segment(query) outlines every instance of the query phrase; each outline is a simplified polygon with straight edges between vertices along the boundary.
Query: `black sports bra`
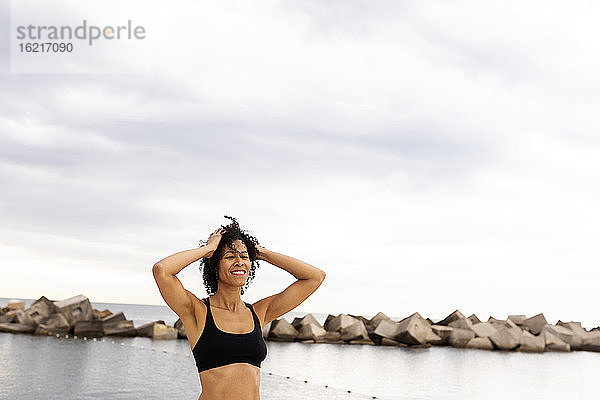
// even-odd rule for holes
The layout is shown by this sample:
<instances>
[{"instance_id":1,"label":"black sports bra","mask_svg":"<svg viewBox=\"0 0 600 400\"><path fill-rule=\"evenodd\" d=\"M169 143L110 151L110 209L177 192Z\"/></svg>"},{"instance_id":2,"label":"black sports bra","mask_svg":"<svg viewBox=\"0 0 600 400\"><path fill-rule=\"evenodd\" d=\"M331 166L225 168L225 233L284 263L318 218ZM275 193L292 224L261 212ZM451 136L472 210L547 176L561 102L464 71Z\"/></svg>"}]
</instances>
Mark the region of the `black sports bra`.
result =
<instances>
[{"instance_id":1,"label":"black sports bra","mask_svg":"<svg viewBox=\"0 0 600 400\"><path fill-rule=\"evenodd\" d=\"M207 311L204 329L192 351L195 359L198 372L234 363L248 363L256 366L260 368L261 362L266 358L267 352L266 344L263 338L259 320L253 309L251 304L243 302L251 311L254 323L254 330L248 333L231 333L222 331L216 326L211 311L209 299L205 298L203 300L207 307Z\"/></svg>"}]
</instances>

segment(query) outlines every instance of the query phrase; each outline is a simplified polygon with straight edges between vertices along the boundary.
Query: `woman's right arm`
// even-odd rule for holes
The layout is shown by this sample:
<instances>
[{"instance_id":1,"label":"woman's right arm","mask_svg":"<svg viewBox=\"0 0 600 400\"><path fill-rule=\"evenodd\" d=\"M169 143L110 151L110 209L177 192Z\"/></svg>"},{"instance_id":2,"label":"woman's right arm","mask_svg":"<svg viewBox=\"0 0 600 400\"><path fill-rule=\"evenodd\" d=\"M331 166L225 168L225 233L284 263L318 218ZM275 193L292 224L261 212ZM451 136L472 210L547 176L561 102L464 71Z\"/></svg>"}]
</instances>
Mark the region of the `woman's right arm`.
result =
<instances>
[{"instance_id":1,"label":"woman's right arm","mask_svg":"<svg viewBox=\"0 0 600 400\"><path fill-rule=\"evenodd\" d=\"M192 298L193 295L186 290L176 276L180 271L192 263L211 253L212 249L203 246L198 249L187 250L176 253L165 258L156 263L152 268L152 273L161 295L169 307L181 318L193 314L194 310Z\"/></svg>"},{"instance_id":2,"label":"woman's right arm","mask_svg":"<svg viewBox=\"0 0 600 400\"><path fill-rule=\"evenodd\" d=\"M193 314L193 294L187 291L176 276L182 269L203 257L210 257L214 251L214 247L207 244L197 249L185 250L169 256L159 261L153 266L152 271L162 297L170 308L181 318Z\"/></svg>"},{"instance_id":3,"label":"woman's right arm","mask_svg":"<svg viewBox=\"0 0 600 400\"><path fill-rule=\"evenodd\" d=\"M160 292L163 298L167 304L176 314L182 318L189 315L194 315L193 302L193 294L185 289L178 278L176 276L182 269L203 257L211 257L217 248L225 229L216 229L210 236L206 244L200 248L182 251L169 256L159 261L153 266L152 271Z\"/></svg>"}]
</instances>

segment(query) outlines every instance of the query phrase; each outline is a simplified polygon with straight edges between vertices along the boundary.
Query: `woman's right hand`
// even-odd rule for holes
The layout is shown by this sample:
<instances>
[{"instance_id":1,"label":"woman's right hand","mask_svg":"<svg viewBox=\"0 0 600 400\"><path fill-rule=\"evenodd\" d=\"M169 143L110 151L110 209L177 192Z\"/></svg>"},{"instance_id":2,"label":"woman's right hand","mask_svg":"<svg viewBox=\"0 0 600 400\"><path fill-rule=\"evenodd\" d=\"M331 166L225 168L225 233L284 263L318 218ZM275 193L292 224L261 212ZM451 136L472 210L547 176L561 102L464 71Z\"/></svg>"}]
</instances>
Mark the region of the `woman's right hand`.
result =
<instances>
[{"instance_id":1,"label":"woman's right hand","mask_svg":"<svg viewBox=\"0 0 600 400\"><path fill-rule=\"evenodd\" d=\"M209 237L205 246L210 250L208 254L207 252L206 257L210 258L219 245L222 235L226 232L225 229L221 228L217 228Z\"/></svg>"}]
</instances>

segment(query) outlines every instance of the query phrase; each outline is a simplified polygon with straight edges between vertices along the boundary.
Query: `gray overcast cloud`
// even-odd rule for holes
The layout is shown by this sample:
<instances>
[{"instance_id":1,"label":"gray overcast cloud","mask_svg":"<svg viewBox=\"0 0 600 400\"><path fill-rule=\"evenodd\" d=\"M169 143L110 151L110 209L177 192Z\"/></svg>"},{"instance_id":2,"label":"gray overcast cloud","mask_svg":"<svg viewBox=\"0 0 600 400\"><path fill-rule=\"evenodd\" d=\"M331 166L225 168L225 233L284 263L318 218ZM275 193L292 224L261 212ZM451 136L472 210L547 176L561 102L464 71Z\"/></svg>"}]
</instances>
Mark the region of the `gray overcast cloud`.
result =
<instances>
[{"instance_id":1,"label":"gray overcast cloud","mask_svg":"<svg viewBox=\"0 0 600 400\"><path fill-rule=\"evenodd\" d=\"M481 316L544 312L549 319L581 320L586 326L598 326L600 319L592 306L599 258L594 249L600 223L597 207L600 198L598 124L600 51L594 42L600 30L594 20L598 5L582 2L408 2L318 1L245 3L181 1L167 11L164 3L150 1L145 9L128 10L132 17L146 24L152 57L151 74L9 74L8 24L2 24L0 115L0 182L2 186L0 244L2 250L0 297L63 298L82 293L97 301L164 304L150 272L151 264L172 253L193 247L232 214L268 248L300 258L328 272L326 282L297 311L375 314L378 310L399 318L415 311L439 319L457 308ZM292 276L264 262L246 296L250 302L282 290L294 280ZM205 295L197 262L179 274L184 286L201 297ZM125 59L108 55L97 59L118 63ZM2 5L2 22L9 21L9 9Z\"/></svg>"}]
</instances>

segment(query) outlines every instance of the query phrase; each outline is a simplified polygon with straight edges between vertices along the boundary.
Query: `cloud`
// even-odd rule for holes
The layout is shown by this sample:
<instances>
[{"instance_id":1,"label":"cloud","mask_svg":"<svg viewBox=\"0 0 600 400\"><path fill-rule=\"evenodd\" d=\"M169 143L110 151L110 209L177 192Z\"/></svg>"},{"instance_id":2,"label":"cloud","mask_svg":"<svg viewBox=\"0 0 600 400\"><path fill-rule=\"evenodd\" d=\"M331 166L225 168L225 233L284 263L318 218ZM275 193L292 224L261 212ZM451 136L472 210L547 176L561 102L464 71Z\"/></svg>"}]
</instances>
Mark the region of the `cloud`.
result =
<instances>
[{"instance_id":1,"label":"cloud","mask_svg":"<svg viewBox=\"0 0 600 400\"><path fill-rule=\"evenodd\" d=\"M189 4L147 21L153 52L152 74L0 74L0 182L3 188L1 237L15 260L30 268L84 268L87 274L104 271L144 280L139 298L146 302L161 302L152 280L145 281L148 267L159 258L195 245L222 221L222 214L235 215L271 248L305 259L328 272L327 285L304 305L317 311L376 313L375 307L393 315L419 311L442 314L454 304L473 309L523 312L540 308L569 311L551 291L557 287L576 304L588 302L591 285L576 278L593 274L596 225L598 140L595 136L599 53L582 35L597 30L573 7L567 14L583 23L567 22L555 9L523 4L518 10L504 5L378 2L366 8L363 2L281 2L232 11L226 3ZM269 295L286 274L267 265L249 295ZM343 295L347 292L369 294L376 290L378 299L365 302ZM195 268L182 278L201 291ZM75 277L67 286L83 285L83 279ZM100 283L89 290L101 294ZM148 16L154 4L137 17Z\"/></svg>"}]
</instances>

